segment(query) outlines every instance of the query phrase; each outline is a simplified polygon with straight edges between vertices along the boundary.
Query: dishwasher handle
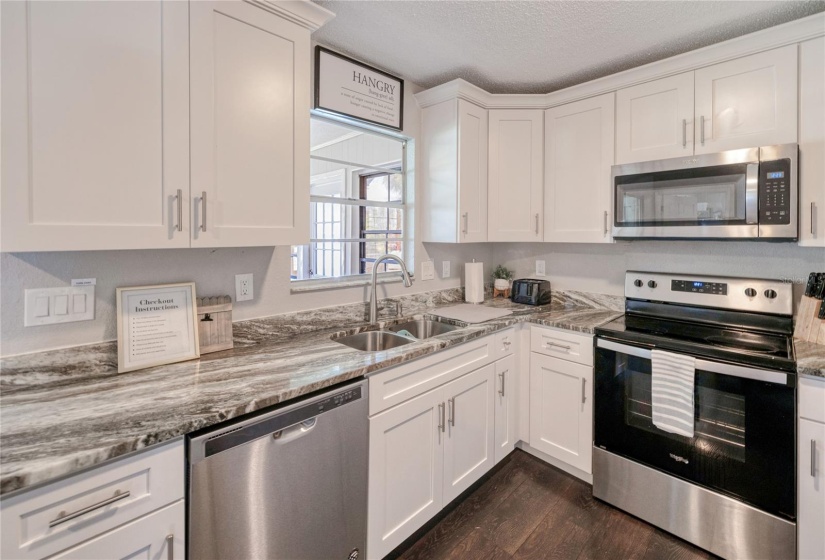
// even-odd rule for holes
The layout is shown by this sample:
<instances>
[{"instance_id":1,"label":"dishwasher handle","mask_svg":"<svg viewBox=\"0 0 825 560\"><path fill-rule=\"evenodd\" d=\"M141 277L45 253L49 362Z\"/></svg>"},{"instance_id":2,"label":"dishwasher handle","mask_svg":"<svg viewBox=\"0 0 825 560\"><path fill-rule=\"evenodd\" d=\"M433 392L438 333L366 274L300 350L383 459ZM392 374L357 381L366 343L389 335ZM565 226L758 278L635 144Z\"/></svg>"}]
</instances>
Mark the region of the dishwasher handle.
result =
<instances>
[{"instance_id":1,"label":"dishwasher handle","mask_svg":"<svg viewBox=\"0 0 825 560\"><path fill-rule=\"evenodd\" d=\"M335 409L361 400L366 398L366 381L361 381L337 390L330 391L295 404L289 405L258 417L215 430L191 439L189 449L190 464L194 464L211 456L231 449L262 437L270 437L279 443L286 443L308 433L324 414Z\"/></svg>"}]
</instances>

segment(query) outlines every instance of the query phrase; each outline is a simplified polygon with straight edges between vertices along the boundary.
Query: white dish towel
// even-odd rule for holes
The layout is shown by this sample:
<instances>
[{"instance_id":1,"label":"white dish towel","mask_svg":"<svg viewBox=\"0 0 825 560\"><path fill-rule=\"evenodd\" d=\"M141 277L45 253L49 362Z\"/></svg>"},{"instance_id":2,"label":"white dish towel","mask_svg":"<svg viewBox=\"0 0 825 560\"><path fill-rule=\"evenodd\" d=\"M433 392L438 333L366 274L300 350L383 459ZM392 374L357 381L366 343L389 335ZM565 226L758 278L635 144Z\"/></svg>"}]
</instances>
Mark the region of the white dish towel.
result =
<instances>
[{"instance_id":1,"label":"white dish towel","mask_svg":"<svg viewBox=\"0 0 825 560\"><path fill-rule=\"evenodd\" d=\"M691 356L676 354L654 349L651 353L652 369L652 420L654 425L661 430L692 438L694 434L694 393L695 359Z\"/></svg>"}]
</instances>

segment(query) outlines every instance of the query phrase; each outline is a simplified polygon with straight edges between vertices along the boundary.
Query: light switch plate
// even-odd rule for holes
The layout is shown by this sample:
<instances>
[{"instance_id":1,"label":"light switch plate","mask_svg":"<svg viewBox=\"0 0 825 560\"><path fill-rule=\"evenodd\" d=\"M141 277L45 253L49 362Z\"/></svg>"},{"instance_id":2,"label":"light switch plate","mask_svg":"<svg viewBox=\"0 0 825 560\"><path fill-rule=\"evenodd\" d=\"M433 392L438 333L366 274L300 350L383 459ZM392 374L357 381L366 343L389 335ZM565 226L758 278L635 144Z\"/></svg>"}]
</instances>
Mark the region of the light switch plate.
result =
<instances>
[{"instance_id":1,"label":"light switch plate","mask_svg":"<svg viewBox=\"0 0 825 560\"><path fill-rule=\"evenodd\" d=\"M252 300L254 296L253 279L253 273L248 273L246 274L239 274L235 275L236 298L236 302Z\"/></svg>"},{"instance_id":2,"label":"light switch plate","mask_svg":"<svg viewBox=\"0 0 825 560\"><path fill-rule=\"evenodd\" d=\"M95 287L91 285L66 287L37 289L29 289L25 290L24 326L27 327L90 320L94 320L95 296Z\"/></svg>"},{"instance_id":3,"label":"light switch plate","mask_svg":"<svg viewBox=\"0 0 825 560\"><path fill-rule=\"evenodd\" d=\"M543 260L536 260L535 271L536 276L540 276L542 277L546 275L545 265L545 261Z\"/></svg>"},{"instance_id":4,"label":"light switch plate","mask_svg":"<svg viewBox=\"0 0 825 560\"><path fill-rule=\"evenodd\" d=\"M423 261L421 264L421 280L434 280L434 262L431 260L427 261Z\"/></svg>"},{"instance_id":5,"label":"light switch plate","mask_svg":"<svg viewBox=\"0 0 825 560\"><path fill-rule=\"evenodd\" d=\"M442 262L442 278L446 278L450 277L451 269L451 262L447 260Z\"/></svg>"}]
</instances>

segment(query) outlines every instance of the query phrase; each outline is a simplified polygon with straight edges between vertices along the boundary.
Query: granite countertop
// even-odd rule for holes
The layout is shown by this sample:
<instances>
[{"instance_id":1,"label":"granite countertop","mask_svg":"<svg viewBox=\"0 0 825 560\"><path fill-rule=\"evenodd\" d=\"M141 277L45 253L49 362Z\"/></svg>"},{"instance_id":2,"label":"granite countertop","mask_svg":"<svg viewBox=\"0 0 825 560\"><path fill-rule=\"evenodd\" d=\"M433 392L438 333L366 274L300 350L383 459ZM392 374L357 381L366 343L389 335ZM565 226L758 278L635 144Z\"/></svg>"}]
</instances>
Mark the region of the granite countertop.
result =
<instances>
[{"instance_id":1,"label":"granite countertop","mask_svg":"<svg viewBox=\"0 0 825 560\"><path fill-rule=\"evenodd\" d=\"M513 309L512 315L483 323L463 326L455 331L386 351L369 354L349 348L329 339L346 324L346 334L366 330L362 305L347 306L234 323L235 349L205 355L196 360L117 375L116 345L112 342L5 358L0 363L0 495L51 480L119 456L355 378L453 346L524 321L587 333L622 314L613 302L608 306L583 294L554 294L553 304L543 307L522 306L502 299L485 304ZM424 315L439 305L459 303L454 293L451 297L418 296L416 313L405 313L407 318ZM396 318L381 325L402 321Z\"/></svg>"},{"instance_id":2,"label":"granite countertop","mask_svg":"<svg viewBox=\"0 0 825 560\"><path fill-rule=\"evenodd\" d=\"M825 377L825 345L818 344L796 339L795 339L794 344L797 366L797 374L820 377Z\"/></svg>"}]
</instances>

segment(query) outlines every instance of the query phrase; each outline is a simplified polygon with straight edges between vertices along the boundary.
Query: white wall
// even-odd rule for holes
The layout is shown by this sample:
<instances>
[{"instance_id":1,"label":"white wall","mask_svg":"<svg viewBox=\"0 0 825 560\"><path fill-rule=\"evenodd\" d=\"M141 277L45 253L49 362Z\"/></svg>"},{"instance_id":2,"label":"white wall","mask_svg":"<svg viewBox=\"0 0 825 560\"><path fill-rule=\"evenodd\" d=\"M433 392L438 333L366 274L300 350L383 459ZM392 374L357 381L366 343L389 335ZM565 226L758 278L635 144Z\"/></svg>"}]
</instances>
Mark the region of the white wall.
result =
<instances>
[{"instance_id":1,"label":"white wall","mask_svg":"<svg viewBox=\"0 0 825 560\"><path fill-rule=\"evenodd\" d=\"M4 356L116 339L115 287L184 281L196 281L198 294L204 296L227 294L234 296L234 274L253 272L255 296L253 301L234 303L233 319L240 320L300 310L361 301L368 297L368 288L360 287L291 294L289 276L289 248L187 249L124 251L29 253L0 253L0 355ZM72 278L97 278L95 319L91 321L23 328L24 289L68 286ZM457 287L462 285L463 263L475 259L488 262L493 249L488 245L455 246L416 243L414 249L416 272L420 277L420 263L428 258L436 261L436 280L416 283L408 290L399 283L380 286L380 297ZM419 132L420 112L413 94L421 89L414 84L405 82L404 133L415 141ZM441 260L452 260L451 278L440 279ZM415 180L416 161L409 161L410 170ZM413 199L411 206L417 223L418 218Z\"/></svg>"},{"instance_id":2,"label":"white wall","mask_svg":"<svg viewBox=\"0 0 825 560\"><path fill-rule=\"evenodd\" d=\"M631 270L790 279L796 282L797 299L810 272L825 272L825 249L803 248L791 243L689 241L634 241L609 244L532 243L524 244L508 243L494 244L493 264L502 263L516 270L516 277L534 277L536 259L545 259L547 275L554 289L563 289L619 295L623 295L624 277L626 271Z\"/></svg>"}]
</instances>

